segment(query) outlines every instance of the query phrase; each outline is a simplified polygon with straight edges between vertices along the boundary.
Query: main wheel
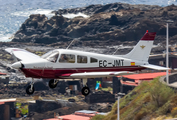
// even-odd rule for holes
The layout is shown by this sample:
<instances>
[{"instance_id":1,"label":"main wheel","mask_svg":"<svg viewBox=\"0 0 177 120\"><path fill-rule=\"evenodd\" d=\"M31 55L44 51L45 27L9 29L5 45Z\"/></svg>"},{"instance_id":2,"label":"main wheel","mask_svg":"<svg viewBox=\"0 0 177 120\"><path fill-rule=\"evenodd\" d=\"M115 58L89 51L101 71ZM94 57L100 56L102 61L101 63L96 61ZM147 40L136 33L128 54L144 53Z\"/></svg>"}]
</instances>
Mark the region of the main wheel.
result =
<instances>
[{"instance_id":1,"label":"main wheel","mask_svg":"<svg viewBox=\"0 0 177 120\"><path fill-rule=\"evenodd\" d=\"M33 94L35 90L33 85L32 89L31 90L31 85L29 85L26 89L26 93L29 95Z\"/></svg>"},{"instance_id":2,"label":"main wheel","mask_svg":"<svg viewBox=\"0 0 177 120\"><path fill-rule=\"evenodd\" d=\"M86 96L90 93L90 91L88 87L83 87L82 89L82 93L85 97Z\"/></svg>"},{"instance_id":3,"label":"main wheel","mask_svg":"<svg viewBox=\"0 0 177 120\"><path fill-rule=\"evenodd\" d=\"M53 78L52 80L49 81L49 87L53 89L54 88L57 86L57 83L53 83L55 82Z\"/></svg>"}]
</instances>

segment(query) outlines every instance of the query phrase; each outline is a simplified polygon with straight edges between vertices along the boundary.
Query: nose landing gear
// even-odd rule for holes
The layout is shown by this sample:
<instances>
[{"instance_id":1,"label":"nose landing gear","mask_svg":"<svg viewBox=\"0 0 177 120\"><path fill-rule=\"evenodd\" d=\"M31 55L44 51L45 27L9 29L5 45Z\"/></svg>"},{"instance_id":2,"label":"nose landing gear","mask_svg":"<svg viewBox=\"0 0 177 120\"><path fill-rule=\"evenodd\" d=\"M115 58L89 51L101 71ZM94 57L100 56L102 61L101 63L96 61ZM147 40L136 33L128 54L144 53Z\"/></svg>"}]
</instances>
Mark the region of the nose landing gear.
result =
<instances>
[{"instance_id":1,"label":"nose landing gear","mask_svg":"<svg viewBox=\"0 0 177 120\"><path fill-rule=\"evenodd\" d=\"M35 90L33 85L29 85L26 89L26 93L29 95L33 94Z\"/></svg>"},{"instance_id":2,"label":"nose landing gear","mask_svg":"<svg viewBox=\"0 0 177 120\"><path fill-rule=\"evenodd\" d=\"M35 90L34 87L34 79L32 77L32 81L28 87L27 85L26 92L29 96L30 95L33 94Z\"/></svg>"}]
</instances>

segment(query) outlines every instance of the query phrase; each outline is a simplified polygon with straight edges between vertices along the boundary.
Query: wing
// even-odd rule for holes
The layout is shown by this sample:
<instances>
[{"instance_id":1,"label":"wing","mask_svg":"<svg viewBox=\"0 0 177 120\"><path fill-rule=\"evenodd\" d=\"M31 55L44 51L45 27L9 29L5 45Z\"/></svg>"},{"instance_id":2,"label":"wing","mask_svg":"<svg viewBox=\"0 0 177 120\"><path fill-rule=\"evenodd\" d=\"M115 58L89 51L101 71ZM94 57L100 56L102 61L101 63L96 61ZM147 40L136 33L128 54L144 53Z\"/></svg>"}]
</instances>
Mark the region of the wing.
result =
<instances>
[{"instance_id":1,"label":"wing","mask_svg":"<svg viewBox=\"0 0 177 120\"><path fill-rule=\"evenodd\" d=\"M64 74L61 75L61 77L68 78L92 78L107 77L111 77L119 75L124 75L135 74L133 72L123 71L119 72L92 72L78 73Z\"/></svg>"},{"instance_id":2,"label":"wing","mask_svg":"<svg viewBox=\"0 0 177 120\"><path fill-rule=\"evenodd\" d=\"M33 61L37 59L40 59L40 56L37 55L23 49L15 48L8 48L4 50L11 54L15 56L17 58L24 61Z\"/></svg>"},{"instance_id":3,"label":"wing","mask_svg":"<svg viewBox=\"0 0 177 120\"><path fill-rule=\"evenodd\" d=\"M149 64L147 65L141 65L141 67L143 67L157 70L170 70L170 68L163 67Z\"/></svg>"}]
</instances>

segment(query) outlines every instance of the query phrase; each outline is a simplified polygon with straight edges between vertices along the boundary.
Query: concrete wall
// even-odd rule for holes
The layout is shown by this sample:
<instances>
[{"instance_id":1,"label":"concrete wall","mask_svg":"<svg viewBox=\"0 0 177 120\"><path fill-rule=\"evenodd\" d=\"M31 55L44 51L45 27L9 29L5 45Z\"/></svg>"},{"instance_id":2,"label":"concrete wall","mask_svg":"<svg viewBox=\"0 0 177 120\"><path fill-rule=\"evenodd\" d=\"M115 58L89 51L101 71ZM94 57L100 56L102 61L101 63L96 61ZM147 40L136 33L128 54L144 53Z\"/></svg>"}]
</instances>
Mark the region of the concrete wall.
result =
<instances>
[{"instance_id":1,"label":"concrete wall","mask_svg":"<svg viewBox=\"0 0 177 120\"><path fill-rule=\"evenodd\" d=\"M33 112L44 113L42 112L53 111L55 109L61 108L63 106L55 101L48 101L36 100L36 103L34 104L35 103L31 103L29 106L29 113Z\"/></svg>"},{"instance_id":2,"label":"concrete wall","mask_svg":"<svg viewBox=\"0 0 177 120\"><path fill-rule=\"evenodd\" d=\"M7 76L0 76L0 83L8 84L9 82L9 77Z\"/></svg>"},{"instance_id":3,"label":"concrete wall","mask_svg":"<svg viewBox=\"0 0 177 120\"><path fill-rule=\"evenodd\" d=\"M15 117L15 111L14 102L7 102L1 105L0 106L0 120L11 120L11 117Z\"/></svg>"},{"instance_id":4,"label":"concrete wall","mask_svg":"<svg viewBox=\"0 0 177 120\"><path fill-rule=\"evenodd\" d=\"M123 85L120 83L120 79L119 81L117 77L113 77L113 94L116 94L120 92L123 93L127 94L128 92L134 89L134 86Z\"/></svg>"},{"instance_id":5,"label":"concrete wall","mask_svg":"<svg viewBox=\"0 0 177 120\"><path fill-rule=\"evenodd\" d=\"M101 93L93 94L86 96L85 101L88 103L109 103L107 102L112 103L116 102L115 101L115 95L110 93L104 93L106 92L103 93L99 94Z\"/></svg>"},{"instance_id":6,"label":"concrete wall","mask_svg":"<svg viewBox=\"0 0 177 120\"><path fill-rule=\"evenodd\" d=\"M3 120L4 120L4 110L5 104L1 104L0 107L0 118Z\"/></svg>"},{"instance_id":7,"label":"concrete wall","mask_svg":"<svg viewBox=\"0 0 177 120\"><path fill-rule=\"evenodd\" d=\"M150 64L151 64L162 66L158 63L161 61L163 61L163 65L165 68L166 64L166 57L160 57L156 58L149 58L149 60L148 60ZM177 58L174 56L169 56L169 67L173 68L171 69L177 68Z\"/></svg>"}]
</instances>

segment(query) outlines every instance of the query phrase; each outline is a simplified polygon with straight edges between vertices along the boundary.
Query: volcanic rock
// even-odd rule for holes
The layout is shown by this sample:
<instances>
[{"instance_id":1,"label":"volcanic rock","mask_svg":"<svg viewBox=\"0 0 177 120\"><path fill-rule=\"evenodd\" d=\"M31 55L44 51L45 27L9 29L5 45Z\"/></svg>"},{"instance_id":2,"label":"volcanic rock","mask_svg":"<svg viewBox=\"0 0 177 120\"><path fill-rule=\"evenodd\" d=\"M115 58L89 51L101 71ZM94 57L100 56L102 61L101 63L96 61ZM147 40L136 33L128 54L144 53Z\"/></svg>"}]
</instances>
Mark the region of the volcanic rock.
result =
<instances>
[{"instance_id":1,"label":"volcanic rock","mask_svg":"<svg viewBox=\"0 0 177 120\"><path fill-rule=\"evenodd\" d=\"M75 102L75 99L68 99L69 102Z\"/></svg>"},{"instance_id":2,"label":"volcanic rock","mask_svg":"<svg viewBox=\"0 0 177 120\"><path fill-rule=\"evenodd\" d=\"M54 11L52 12L56 14L54 15L60 15L70 13L75 13L75 14L80 12L83 13L88 14L86 15L91 15L103 12L109 12L116 11L116 12L121 10L123 9L127 10L131 9L135 9L137 8L143 11L150 10L154 10L160 8L159 6L155 5L133 5L122 3L110 3L112 4L102 5L90 5L86 7L79 8L65 9L59 9L58 11Z\"/></svg>"},{"instance_id":3,"label":"volcanic rock","mask_svg":"<svg viewBox=\"0 0 177 120\"><path fill-rule=\"evenodd\" d=\"M104 102L108 103L106 102L113 103L115 102L115 95L110 93L110 92L103 91L100 91L93 93L87 96L85 99L86 102L91 104L94 103L106 103Z\"/></svg>"},{"instance_id":4,"label":"volcanic rock","mask_svg":"<svg viewBox=\"0 0 177 120\"><path fill-rule=\"evenodd\" d=\"M175 31L177 31L177 25L176 21L177 15L177 6L173 5L165 7L156 6L150 5L133 5L121 3L111 3L113 4L101 5L91 5L87 7L80 8L66 9L54 11L55 15L49 19L44 15L36 14L37 15L32 15L25 21L17 32L16 32L12 41L17 42L25 42L50 44L60 42L70 41L75 38L80 38L81 41L92 41L92 44L98 45L94 41L98 40L99 41L109 41L108 44L116 45L118 40L123 42L128 41L138 41L148 29L150 33L151 32L157 32L156 41L155 39L155 44L160 43L164 43L165 39L166 29L166 20L170 19L175 21L169 25L170 34L169 35L171 43L175 44L177 36ZM80 12L87 14L91 16L87 18L81 17L77 17L70 19L63 17L62 14L73 13L78 13Z\"/></svg>"},{"instance_id":5,"label":"volcanic rock","mask_svg":"<svg viewBox=\"0 0 177 120\"><path fill-rule=\"evenodd\" d=\"M36 100L36 104L33 104L29 105L29 111L32 112L36 112L41 113L54 110L55 109L61 108L62 106L63 105L59 104L55 101L49 101L45 100L47 101Z\"/></svg>"}]
</instances>

